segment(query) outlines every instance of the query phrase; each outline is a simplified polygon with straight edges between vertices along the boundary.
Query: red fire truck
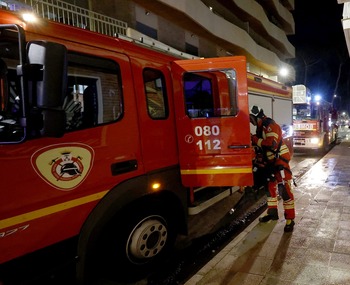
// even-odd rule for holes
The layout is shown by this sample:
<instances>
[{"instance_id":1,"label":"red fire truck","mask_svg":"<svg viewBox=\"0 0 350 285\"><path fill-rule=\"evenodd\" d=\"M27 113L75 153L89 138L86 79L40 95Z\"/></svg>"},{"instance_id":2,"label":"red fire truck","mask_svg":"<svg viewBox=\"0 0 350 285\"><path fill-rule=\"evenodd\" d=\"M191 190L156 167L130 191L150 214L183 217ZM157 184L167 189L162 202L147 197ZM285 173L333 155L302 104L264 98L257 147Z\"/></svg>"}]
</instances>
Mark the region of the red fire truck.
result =
<instances>
[{"instance_id":1,"label":"red fire truck","mask_svg":"<svg viewBox=\"0 0 350 285\"><path fill-rule=\"evenodd\" d=\"M187 221L189 216L204 212L211 206L231 195L240 186L253 185L246 64L244 57L227 57L211 59L180 60L170 55L144 47L134 42L110 37L62 24L41 20L35 23L26 23L16 14L0 10L0 171L1 175L0 226L0 264L75 236L79 236L77 251L77 275L81 283L93 282L95 276L109 276L113 279L120 280L141 276L161 260L174 243L177 235L192 233ZM203 191L213 194L200 204L196 196Z\"/></svg>"},{"instance_id":2,"label":"red fire truck","mask_svg":"<svg viewBox=\"0 0 350 285\"><path fill-rule=\"evenodd\" d=\"M292 87L293 89L293 119L294 139L293 146L295 150L310 150L327 151L331 145L335 143L337 139L338 128L336 124L337 119L336 112L332 109L332 104L315 96L313 96L309 88L304 85L296 85Z\"/></svg>"}]
</instances>

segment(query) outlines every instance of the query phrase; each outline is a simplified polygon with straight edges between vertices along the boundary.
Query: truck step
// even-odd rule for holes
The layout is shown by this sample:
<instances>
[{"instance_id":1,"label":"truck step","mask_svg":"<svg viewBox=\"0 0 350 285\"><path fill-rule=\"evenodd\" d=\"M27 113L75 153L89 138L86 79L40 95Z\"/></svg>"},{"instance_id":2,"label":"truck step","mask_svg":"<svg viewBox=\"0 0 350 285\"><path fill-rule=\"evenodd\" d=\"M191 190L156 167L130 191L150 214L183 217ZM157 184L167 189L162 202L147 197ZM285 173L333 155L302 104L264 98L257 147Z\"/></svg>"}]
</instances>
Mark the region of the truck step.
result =
<instances>
[{"instance_id":1,"label":"truck step","mask_svg":"<svg viewBox=\"0 0 350 285\"><path fill-rule=\"evenodd\" d=\"M231 195L241 189L237 186L234 187L205 187L199 188L194 191L195 198L195 202L189 207L188 208L188 214L191 215L195 215L200 213L216 203Z\"/></svg>"}]
</instances>

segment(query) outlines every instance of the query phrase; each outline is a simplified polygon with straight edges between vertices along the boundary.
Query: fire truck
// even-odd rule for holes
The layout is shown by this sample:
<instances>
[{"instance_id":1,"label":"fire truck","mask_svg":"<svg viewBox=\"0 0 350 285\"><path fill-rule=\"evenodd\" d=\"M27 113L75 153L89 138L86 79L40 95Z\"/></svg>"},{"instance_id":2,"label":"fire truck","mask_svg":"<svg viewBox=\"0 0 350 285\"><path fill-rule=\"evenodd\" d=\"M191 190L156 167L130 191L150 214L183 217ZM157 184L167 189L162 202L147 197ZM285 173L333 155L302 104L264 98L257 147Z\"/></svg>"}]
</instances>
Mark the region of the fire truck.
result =
<instances>
[{"instance_id":1,"label":"fire truck","mask_svg":"<svg viewBox=\"0 0 350 285\"><path fill-rule=\"evenodd\" d=\"M207 212L232 196L240 187L253 184L246 63L242 56L186 60L147 47L135 41L121 39L42 19L35 23L26 22L16 13L0 10L0 171L1 175L0 224L0 263L4 263L73 237L78 237L77 254L77 280L83 284L88 284L100 276L119 281L140 278L163 260L176 241L177 236L192 233L188 221L191 217ZM199 196L207 198L199 202Z\"/></svg>"},{"instance_id":2,"label":"fire truck","mask_svg":"<svg viewBox=\"0 0 350 285\"><path fill-rule=\"evenodd\" d=\"M337 119L336 112L333 108L332 104L322 99L317 96L313 96L309 88L304 85L296 85L292 87L293 91L293 121L294 137L293 146L295 150L315 150L323 152L329 150L332 144L336 143L337 138L338 128L336 124Z\"/></svg>"}]
</instances>

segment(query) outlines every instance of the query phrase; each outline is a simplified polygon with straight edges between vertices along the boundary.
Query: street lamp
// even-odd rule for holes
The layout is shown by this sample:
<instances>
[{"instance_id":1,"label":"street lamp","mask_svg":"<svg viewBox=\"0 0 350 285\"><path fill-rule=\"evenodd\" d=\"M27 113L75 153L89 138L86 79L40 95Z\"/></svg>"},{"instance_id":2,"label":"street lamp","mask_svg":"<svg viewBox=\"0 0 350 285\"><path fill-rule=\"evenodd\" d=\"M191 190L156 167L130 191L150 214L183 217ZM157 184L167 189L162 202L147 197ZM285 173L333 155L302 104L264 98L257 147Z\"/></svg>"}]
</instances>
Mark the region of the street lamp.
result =
<instances>
[{"instance_id":1,"label":"street lamp","mask_svg":"<svg viewBox=\"0 0 350 285\"><path fill-rule=\"evenodd\" d=\"M279 74L283 77L285 77L289 75L289 71L286 67L282 67L279 72Z\"/></svg>"},{"instance_id":2,"label":"street lamp","mask_svg":"<svg viewBox=\"0 0 350 285\"><path fill-rule=\"evenodd\" d=\"M278 71L278 79L276 79L280 82L283 82L285 84L288 79L288 78L290 74L290 70L286 67L281 67Z\"/></svg>"},{"instance_id":3,"label":"street lamp","mask_svg":"<svg viewBox=\"0 0 350 285\"><path fill-rule=\"evenodd\" d=\"M339 96L335 94L334 93L332 100L332 102L331 103L333 108L334 108L335 110L338 105L340 108L341 104L341 98L342 100L341 96Z\"/></svg>"},{"instance_id":4,"label":"street lamp","mask_svg":"<svg viewBox=\"0 0 350 285\"><path fill-rule=\"evenodd\" d=\"M314 100L317 102L321 101L322 98L321 95L315 95Z\"/></svg>"}]
</instances>

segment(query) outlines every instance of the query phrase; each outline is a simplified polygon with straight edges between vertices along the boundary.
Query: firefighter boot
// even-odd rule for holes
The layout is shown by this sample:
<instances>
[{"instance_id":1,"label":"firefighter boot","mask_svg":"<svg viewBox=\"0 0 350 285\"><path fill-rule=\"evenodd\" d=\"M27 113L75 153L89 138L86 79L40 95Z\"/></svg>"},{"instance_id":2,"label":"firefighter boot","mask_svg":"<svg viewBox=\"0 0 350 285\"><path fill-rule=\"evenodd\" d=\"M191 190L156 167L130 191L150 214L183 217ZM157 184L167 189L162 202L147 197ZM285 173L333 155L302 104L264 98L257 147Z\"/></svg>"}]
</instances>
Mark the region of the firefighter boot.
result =
<instances>
[{"instance_id":1,"label":"firefighter boot","mask_svg":"<svg viewBox=\"0 0 350 285\"><path fill-rule=\"evenodd\" d=\"M292 232L294 228L295 223L294 220L288 219L286 220L286 224L284 228L284 232Z\"/></svg>"},{"instance_id":2,"label":"firefighter boot","mask_svg":"<svg viewBox=\"0 0 350 285\"><path fill-rule=\"evenodd\" d=\"M259 222L260 222L264 223L269 221L272 220L277 220L279 219L278 214L278 210L274 208L270 208L269 210L268 208L267 215L264 216L259 218Z\"/></svg>"}]
</instances>

